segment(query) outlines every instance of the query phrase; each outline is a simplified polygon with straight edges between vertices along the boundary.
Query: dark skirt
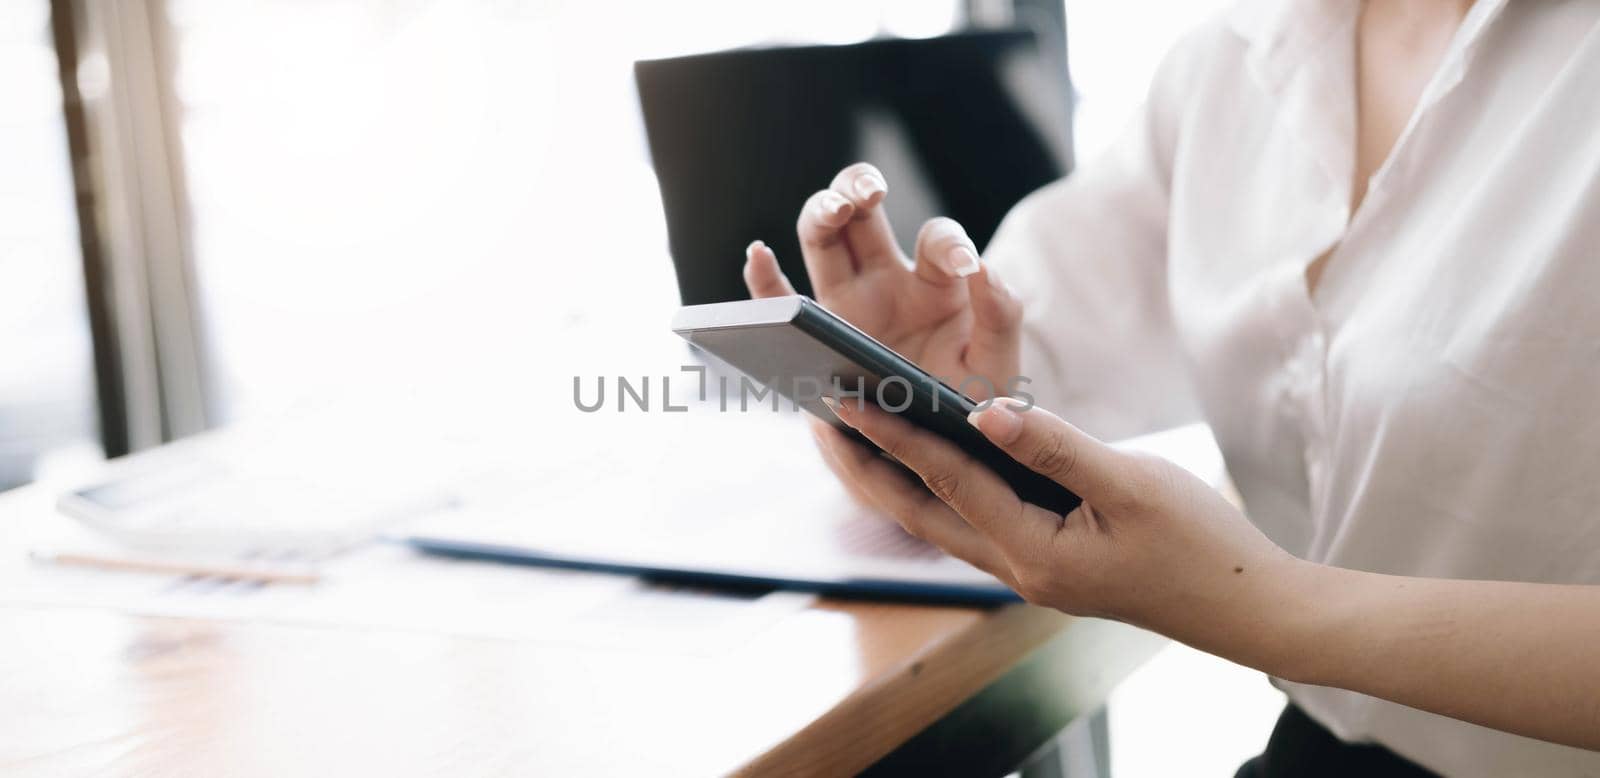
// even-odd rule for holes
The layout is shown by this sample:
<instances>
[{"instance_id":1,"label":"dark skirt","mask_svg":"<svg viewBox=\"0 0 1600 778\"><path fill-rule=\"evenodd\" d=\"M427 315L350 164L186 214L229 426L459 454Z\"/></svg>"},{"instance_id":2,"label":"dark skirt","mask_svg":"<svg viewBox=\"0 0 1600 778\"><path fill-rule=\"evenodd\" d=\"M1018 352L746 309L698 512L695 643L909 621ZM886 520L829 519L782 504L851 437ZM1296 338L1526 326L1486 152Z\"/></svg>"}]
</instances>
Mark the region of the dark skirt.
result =
<instances>
[{"instance_id":1,"label":"dark skirt","mask_svg":"<svg viewBox=\"0 0 1600 778\"><path fill-rule=\"evenodd\" d=\"M1437 775L1377 744L1353 744L1342 741L1291 703L1283 712L1277 722L1264 752L1240 767L1234 778L1344 778L1348 776L1361 776L1369 778L1429 778Z\"/></svg>"}]
</instances>

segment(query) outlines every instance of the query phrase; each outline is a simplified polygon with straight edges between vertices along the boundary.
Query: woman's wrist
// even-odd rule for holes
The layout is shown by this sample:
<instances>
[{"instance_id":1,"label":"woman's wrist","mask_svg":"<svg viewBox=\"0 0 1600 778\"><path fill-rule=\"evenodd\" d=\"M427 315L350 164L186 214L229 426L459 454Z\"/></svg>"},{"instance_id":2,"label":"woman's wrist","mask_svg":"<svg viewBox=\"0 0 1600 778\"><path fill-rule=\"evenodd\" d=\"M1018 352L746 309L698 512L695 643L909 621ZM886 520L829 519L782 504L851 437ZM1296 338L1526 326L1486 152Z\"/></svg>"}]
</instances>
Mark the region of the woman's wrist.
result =
<instances>
[{"instance_id":1,"label":"woman's wrist","mask_svg":"<svg viewBox=\"0 0 1600 778\"><path fill-rule=\"evenodd\" d=\"M1290 557L1271 580L1263 582L1262 605L1266 618L1260 619L1261 641L1264 648L1260 669L1272 676L1299 683L1326 685L1333 682L1340 664L1341 640L1351 635L1345 626L1348 596L1352 593L1351 571Z\"/></svg>"},{"instance_id":2,"label":"woman's wrist","mask_svg":"<svg viewBox=\"0 0 1600 778\"><path fill-rule=\"evenodd\" d=\"M1341 632L1335 623L1344 609L1336 604L1341 570L1299 559L1283 552L1236 565L1240 572L1213 579L1216 585L1195 588L1192 601L1171 603L1164 613L1130 621L1195 647L1286 680L1307 683L1326 683L1333 669L1331 638Z\"/></svg>"}]
</instances>

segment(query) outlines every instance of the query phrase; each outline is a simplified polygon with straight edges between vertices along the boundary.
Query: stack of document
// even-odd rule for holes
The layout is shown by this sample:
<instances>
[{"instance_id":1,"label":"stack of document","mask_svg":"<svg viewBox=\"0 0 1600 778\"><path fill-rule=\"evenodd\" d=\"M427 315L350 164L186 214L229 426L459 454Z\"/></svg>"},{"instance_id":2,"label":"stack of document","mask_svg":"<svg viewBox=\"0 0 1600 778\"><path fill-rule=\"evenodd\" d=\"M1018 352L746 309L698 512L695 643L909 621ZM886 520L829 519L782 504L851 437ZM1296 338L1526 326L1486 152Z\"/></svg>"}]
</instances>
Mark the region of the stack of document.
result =
<instances>
[{"instance_id":1,"label":"stack of document","mask_svg":"<svg viewBox=\"0 0 1600 778\"><path fill-rule=\"evenodd\" d=\"M601 460L575 462L547 473L522 494L434 514L405 528L399 538L434 553L558 567L659 576L698 582L781 587L838 595L963 602L1009 602L1019 598L996 579L905 534L893 521L854 504L825 467L799 420L793 413L690 414L674 444L636 436L627 447L638 455L622 473ZM1226 480L1222 458L1207 427L1194 425L1127 442L1126 446L1164 455L1215 485Z\"/></svg>"}]
</instances>

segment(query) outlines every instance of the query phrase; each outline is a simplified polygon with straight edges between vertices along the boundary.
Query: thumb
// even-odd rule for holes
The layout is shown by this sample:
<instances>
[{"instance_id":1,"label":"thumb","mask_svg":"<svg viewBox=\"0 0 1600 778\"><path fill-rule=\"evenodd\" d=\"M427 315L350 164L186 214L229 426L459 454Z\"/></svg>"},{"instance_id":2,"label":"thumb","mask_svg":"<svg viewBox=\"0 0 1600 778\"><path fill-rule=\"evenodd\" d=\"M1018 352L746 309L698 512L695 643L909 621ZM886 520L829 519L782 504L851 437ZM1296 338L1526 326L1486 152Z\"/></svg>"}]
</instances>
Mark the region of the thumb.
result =
<instances>
[{"instance_id":1,"label":"thumb","mask_svg":"<svg viewBox=\"0 0 1600 778\"><path fill-rule=\"evenodd\" d=\"M1098 440L1049 412L1011 398L998 398L986 408L973 412L968 418L987 438L1019 462L1059 483L1092 504L1119 503L1129 496L1135 462L1133 458Z\"/></svg>"}]
</instances>

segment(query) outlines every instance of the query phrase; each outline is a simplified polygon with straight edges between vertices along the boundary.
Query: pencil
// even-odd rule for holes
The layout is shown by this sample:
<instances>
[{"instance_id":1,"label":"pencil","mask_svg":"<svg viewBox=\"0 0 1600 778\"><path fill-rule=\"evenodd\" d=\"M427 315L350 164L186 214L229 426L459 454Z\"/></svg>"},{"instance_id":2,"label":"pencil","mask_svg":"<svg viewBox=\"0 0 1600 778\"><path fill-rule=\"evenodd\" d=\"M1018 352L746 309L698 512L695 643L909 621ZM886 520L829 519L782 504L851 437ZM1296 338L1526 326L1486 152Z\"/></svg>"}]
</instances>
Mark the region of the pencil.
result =
<instances>
[{"instance_id":1,"label":"pencil","mask_svg":"<svg viewBox=\"0 0 1600 778\"><path fill-rule=\"evenodd\" d=\"M212 577L223 579L269 583L298 584L315 584L321 579L316 572L284 570L252 566L217 565L71 552L63 553L32 551L29 556L37 562L69 566L129 572Z\"/></svg>"}]
</instances>

